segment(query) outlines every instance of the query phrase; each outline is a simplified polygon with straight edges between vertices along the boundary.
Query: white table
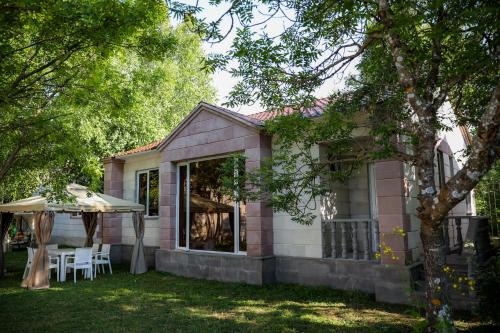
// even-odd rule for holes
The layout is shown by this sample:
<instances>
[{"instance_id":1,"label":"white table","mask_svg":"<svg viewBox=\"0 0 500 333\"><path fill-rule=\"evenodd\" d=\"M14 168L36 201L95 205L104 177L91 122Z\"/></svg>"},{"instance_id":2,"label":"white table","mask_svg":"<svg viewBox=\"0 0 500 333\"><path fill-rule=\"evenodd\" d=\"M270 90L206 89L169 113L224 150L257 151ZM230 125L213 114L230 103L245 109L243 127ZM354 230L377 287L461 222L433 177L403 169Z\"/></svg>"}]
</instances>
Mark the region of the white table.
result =
<instances>
[{"instance_id":1,"label":"white table","mask_svg":"<svg viewBox=\"0 0 500 333\"><path fill-rule=\"evenodd\" d=\"M68 248L64 249L48 249L48 255L53 257L58 256L59 256L59 281L63 283L66 279L66 256L74 255L75 253L75 249Z\"/></svg>"}]
</instances>

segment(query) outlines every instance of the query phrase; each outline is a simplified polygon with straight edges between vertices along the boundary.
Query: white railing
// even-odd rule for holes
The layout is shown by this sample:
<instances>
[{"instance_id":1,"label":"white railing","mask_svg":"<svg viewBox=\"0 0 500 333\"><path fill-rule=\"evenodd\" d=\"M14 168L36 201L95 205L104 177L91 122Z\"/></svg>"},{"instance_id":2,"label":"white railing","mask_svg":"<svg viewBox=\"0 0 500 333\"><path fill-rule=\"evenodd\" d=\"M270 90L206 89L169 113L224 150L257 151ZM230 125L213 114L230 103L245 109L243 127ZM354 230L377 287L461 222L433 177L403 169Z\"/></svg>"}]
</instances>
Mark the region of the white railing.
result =
<instances>
[{"instance_id":1,"label":"white railing","mask_svg":"<svg viewBox=\"0 0 500 333\"><path fill-rule=\"evenodd\" d=\"M376 252L378 245L378 221L374 219L333 219L322 221L323 247L323 258L335 258L359 260L369 260L373 258L374 251Z\"/></svg>"}]
</instances>

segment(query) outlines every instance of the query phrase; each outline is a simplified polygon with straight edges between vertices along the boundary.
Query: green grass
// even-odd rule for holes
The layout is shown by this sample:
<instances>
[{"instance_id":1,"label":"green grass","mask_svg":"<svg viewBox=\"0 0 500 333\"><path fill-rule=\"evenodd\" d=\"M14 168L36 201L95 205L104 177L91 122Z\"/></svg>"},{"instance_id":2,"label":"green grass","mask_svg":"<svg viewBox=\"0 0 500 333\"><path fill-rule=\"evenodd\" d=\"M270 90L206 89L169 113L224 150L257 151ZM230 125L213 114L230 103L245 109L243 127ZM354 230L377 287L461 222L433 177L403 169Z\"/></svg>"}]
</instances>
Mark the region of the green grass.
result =
<instances>
[{"instance_id":1,"label":"green grass","mask_svg":"<svg viewBox=\"0 0 500 333\"><path fill-rule=\"evenodd\" d=\"M153 271L137 276L127 273L126 267L114 266L114 275L99 275L94 282L79 279L75 285L71 280L63 283L57 283L54 278L50 289L37 291L26 290L20 287L21 278L25 262L25 252L15 252L6 254L7 277L0 279L0 332L204 332L407 332L412 332L411 327L422 319L411 315L412 308L378 303L374 302L369 296L358 293L338 291L326 288L315 288L292 285L276 284L261 287L241 284L232 284L178 277ZM487 328L476 322L461 321L458 326L468 332L486 332Z\"/></svg>"}]
</instances>

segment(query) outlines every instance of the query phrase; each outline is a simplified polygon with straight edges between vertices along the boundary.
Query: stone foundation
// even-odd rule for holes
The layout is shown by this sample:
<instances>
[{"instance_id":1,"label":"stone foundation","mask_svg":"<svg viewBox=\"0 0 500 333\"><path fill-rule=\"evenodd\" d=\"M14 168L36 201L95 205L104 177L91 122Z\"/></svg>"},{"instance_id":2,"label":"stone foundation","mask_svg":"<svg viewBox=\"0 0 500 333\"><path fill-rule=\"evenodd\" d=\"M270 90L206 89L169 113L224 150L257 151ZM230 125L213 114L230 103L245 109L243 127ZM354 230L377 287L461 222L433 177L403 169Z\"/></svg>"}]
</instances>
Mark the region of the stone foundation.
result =
<instances>
[{"instance_id":1,"label":"stone foundation","mask_svg":"<svg viewBox=\"0 0 500 333\"><path fill-rule=\"evenodd\" d=\"M256 257L218 253L190 252L171 250L156 250L156 270L182 276L227 282L236 282L261 285L262 284L275 282L317 286L324 286L342 290L356 290L375 295L376 300L382 302L405 304L410 302L410 292L418 265L407 266L389 265L384 265L374 261L309 258L278 256Z\"/></svg>"},{"instance_id":2,"label":"stone foundation","mask_svg":"<svg viewBox=\"0 0 500 333\"><path fill-rule=\"evenodd\" d=\"M271 256L265 257L257 257L243 256L231 254L217 253L190 252L170 250L156 250L156 270L182 276L227 282L236 282L260 285L266 283L274 282L274 274L275 258Z\"/></svg>"},{"instance_id":3,"label":"stone foundation","mask_svg":"<svg viewBox=\"0 0 500 333\"><path fill-rule=\"evenodd\" d=\"M376 269L376 276L375 293L376 301L388 303L404 304L408 304L412 303L412 294L414 290L414 285L422 268L422 263L417 263L409 266L389 265L379 265Z\"/></svg>"},{"instance_id":4,"label":"stone foundation","mask_svg":"<svg viewBox=\"0 0 500 333\"><path fill-rule=\"evenodd\" d=\"M327 286L334 289L349 290L357 290L372 294L375 294L375 278L377 266L381 266L376 262L370 261L362 261L335 259L303 258L299 257L287 257L281 256L276 258L275 282L302 284L300 285Z\"/></svg>"}]
</instances>

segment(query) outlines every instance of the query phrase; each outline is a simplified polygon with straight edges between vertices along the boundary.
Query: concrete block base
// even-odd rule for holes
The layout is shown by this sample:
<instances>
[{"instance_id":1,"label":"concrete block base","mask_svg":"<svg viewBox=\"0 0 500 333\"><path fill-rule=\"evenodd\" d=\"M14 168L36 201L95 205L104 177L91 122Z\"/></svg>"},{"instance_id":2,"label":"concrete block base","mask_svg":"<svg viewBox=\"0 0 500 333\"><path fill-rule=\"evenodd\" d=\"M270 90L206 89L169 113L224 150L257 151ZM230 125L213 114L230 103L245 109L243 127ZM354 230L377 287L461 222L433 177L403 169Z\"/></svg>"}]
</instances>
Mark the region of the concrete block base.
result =
<instances>
[{"instance_id":1,"label":"concrete block base","mask_svg":"<svg viewBox=\"0 0 500 333\"><path fill-rule=\"evenodd\" d=\"M290 257L280 256L276 258L276 282L293 283L304 285L327 286L335 289L348 290L357 290L372 294L375 293L375 274L378 263L373 261L330 259L312 258Z\"/></svg>"},{"instance_id":2,"label":"concrete block base","mask_svg":"<svg viewBox=\"0 0 500 333\"><path fill-rule=\"evenodd\" d=\"M376 300L380 302L403 304L410 304L413 299L412 295L414 291L414 284L416 277L421 269L422 263L417 263L409 266L387 265L378 265L376 269L375 286L375 292Z\"/></svg>"},{"instance_id":3,"label":"concrete block base","mask_svg":"<svg viewBox=\"0 0 500 333\"><path fill-rule=\"evenodd\" d=\"M241 256L232 254L169 250L155 250L156 270L182 276L227 282L236 282L260 285L266 283L276 282L329 287L342 290L356 290L375 295L377 301L393 303L406 304L410 302L410 293L414 278L414 270L417 265L409 266L383 265L375 261L351 260L274 256L262 257Z\"/></svg>"},{"instance_id":4,"label":"concrete block base","mask_svg":"<svg viewBox=\"0 0 500 333\"><path fill-rule=\"evenodd\" d=\"M183 251L167 250L156 250L156 270L182 276L229 282L236 282L260 285L266 283L274 282L274 271L275 261L274 257L254 257L220 253L187 252Z\"/></svg>"}]
</instances>

